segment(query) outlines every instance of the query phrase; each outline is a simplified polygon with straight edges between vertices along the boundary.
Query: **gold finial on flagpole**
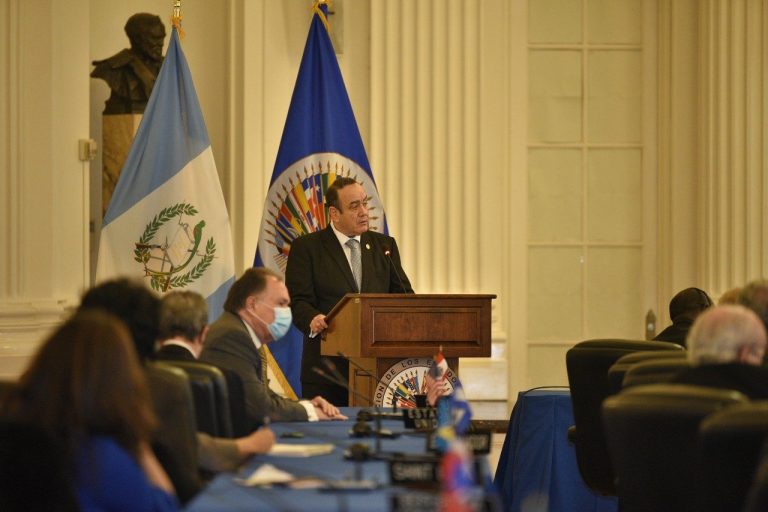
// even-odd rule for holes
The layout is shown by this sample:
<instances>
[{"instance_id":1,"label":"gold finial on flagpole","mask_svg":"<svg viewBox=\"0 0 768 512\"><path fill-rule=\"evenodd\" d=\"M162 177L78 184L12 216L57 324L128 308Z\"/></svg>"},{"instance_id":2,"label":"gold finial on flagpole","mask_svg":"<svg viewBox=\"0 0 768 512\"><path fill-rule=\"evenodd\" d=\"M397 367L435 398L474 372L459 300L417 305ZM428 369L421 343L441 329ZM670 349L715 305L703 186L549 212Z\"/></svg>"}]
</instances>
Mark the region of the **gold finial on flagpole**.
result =
<instances>
[{"instance_id":1,"label":"gold finial on flagpole","mask_svg":"<svg viewBox=\"0 0 768 512\"><path fill-rule=\"evenodd\" d=\"M182 17L181 12L181 0L174 0L173 5L173 13L171 19L172 26L176 28L180 38L184 39L184 32L181 26Z\"/></svg>"},{"instance_id":2,"label":"gold finial on flagpole","mask_svg":"<svg viewBox=\"0 0 768 512\"><path fill-rule=\"evenodd\" d=\"M331 8L331 0L315 0L313 4L310 8L310 10L314 11L319 17L321 21L326 29L330 36L330 27L326 16L320 7L321 5L325 5L329 8Z\"/></svg>"}]
</instances>

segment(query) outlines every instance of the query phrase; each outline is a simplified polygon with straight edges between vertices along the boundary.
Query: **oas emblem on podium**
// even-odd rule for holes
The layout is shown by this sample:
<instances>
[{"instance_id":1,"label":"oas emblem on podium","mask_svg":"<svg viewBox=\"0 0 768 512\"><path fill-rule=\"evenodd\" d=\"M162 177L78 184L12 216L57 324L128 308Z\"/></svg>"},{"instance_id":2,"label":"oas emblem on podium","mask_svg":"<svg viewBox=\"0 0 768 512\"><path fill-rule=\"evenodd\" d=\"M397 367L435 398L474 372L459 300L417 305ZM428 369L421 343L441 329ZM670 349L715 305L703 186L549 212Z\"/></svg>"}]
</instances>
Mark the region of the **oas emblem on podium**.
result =
<instances>
[{"instance_id":1,"label":"oas emblem on podium","mask_svg":"<svg viewBox=\"0 0 768 512\"><path fill-rule=\"evenodd\" d=\"M427 357L402 359L391 366L383 375L376 388L374 395L374 405L385 407L391 407L395 405L402 408L416 408L415 394L426 394L426 376L432 364L432 358ZM449 367L443 376L449 394L453 392L454 386L457 376Z\"/></svg>"}]
</instances>

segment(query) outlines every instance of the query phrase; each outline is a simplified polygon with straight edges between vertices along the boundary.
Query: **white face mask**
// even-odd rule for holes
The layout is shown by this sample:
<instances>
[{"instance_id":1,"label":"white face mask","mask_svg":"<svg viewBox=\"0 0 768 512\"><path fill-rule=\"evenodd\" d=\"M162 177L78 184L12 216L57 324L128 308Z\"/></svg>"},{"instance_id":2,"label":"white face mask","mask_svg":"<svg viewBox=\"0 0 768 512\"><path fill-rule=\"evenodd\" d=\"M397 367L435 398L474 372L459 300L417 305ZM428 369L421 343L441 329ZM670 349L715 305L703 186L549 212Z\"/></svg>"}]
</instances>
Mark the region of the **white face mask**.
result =
<instances>
[{"instance_id":1,"label":"white face mask","mask_svg":"<svg viewBox=\"0 0 768 512\"><path fill-rule=\"evenodd\" d=\"M292 313L290 307L286 307L270 306L261 301L265 305L272 308L275 314L274 320L268 324L253 312L252 314L266 326L272 337L275 341L283 337L287 333L291 326L292 320Z\"/></svg>"}]
</instances>

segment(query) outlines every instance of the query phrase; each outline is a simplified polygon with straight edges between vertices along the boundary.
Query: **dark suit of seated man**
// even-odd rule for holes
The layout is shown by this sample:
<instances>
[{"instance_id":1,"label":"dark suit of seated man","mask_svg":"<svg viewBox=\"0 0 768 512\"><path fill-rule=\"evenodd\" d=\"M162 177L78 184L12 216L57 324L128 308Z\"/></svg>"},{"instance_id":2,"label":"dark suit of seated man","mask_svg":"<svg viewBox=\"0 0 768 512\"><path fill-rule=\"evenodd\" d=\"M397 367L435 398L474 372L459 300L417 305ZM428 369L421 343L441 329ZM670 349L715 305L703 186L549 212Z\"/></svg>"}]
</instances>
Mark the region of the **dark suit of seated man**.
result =
<instances>
[{"instance_id":1,"label":"dark suit of seated man","mask_svg":"<svg viewBox=\"0 0 768 512\"><path fill-rule=\"evenodd\" d=\"M267 268L250 268L232 286L229 290L222 315L211 325L200 360L237 373L243 381L248 419L255 426L262 424L265 417L269 417L272 421L312 421L332 419L347 419L335 406L320 396L307 400L296 401L279 396L269 388L267 379L266 356L262 346L285 335L291 324L290 298L285 285L277 274Z\"/></svg>"},{"instance_id":2,"label":"dark suit of seated man","mask_svg":"<svg viewBox=\"0 0 768 512\"><path fill-rule=\"evenodd\" d=\"M164 296L161 301L159 331L161 346L155 355L157 360L178 361L197 361L203 348L208 330L208 310L206 300L199 294L192 291L172 291ZM248 456L268 452L274 443L275 439L274 433L268 428L263 427L236 439L213 437L202 432L197 432L199 464L200 468L210 472L229 471L235 470Z\"/></svg>"},{"instance_id":3,"label":"dark suit of seated man","mask_svg":"<svg viewBox=\"0 0 768 512\"><path fill-rule=\"evenodd\" d=\"M308 397L320 394L329 397L336 405L347 405L348 393L346 389L328 382L312 370L321 364L321 332L327 328L326 316L341 298L348 293L414 293L402 266L395 238L369 230L367 195L363 187L352 178L340 177L326 190L325 197L331 222L325 229L298 238L292 243L286 270L286 284L290 293L294 324L304 335L301 377L303 396ZM341 358L331 357L344 379L348 379L348 363Z\"/></svg>"},{"instance_id":4,"label":"dark suit of seated man","mask_svg":"<svg viewBox=\"0 0 768 512\"><path fill-rule=\"evenodd\" d=\"M678 292L671 300L669 306L669 313L672 324L663 330L653 339L656 341L665 341L677 343L685 347L687 334L697 316L713 305L712 301L708 295L702 289L691 287Z\"/></svg>"},{"instance_id":5,"label":"dark suit of seated man","mask_svg":"<svg viewBox=\"0 0 768 512\"><path fill-rule=\"evenodd\" d=\"M708 309L697 318L687 336L688 357L693 366L683 371L674 378L672 382L736 390L753 399L768 399L768 368L761 366L766 347L766 331L758 316L750 310L740 305L722 305Z\"/></svg>"}]
</instances>

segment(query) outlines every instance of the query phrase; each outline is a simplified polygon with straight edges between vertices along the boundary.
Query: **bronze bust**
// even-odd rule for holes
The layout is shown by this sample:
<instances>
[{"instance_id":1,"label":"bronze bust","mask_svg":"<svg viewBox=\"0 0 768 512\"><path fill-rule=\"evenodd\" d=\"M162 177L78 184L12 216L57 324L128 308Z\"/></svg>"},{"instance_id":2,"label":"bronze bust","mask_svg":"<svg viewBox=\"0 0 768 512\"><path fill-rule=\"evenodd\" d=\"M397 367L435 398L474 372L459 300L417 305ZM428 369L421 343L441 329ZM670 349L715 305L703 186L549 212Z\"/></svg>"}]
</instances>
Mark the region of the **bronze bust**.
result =
<instances>
[{"instance_id":1,"label":"bronze bust","mask_svg":"<svg viewBox=\"0 0 768 512\"><path fill-rule=\"evenodd\" d=\"M90 76L106 81L111 90L111 96L107 99L103 114L124 114L143 113L160 69L163 59L162 52L166 31L160 17L147 13L136 13L126 21L125 30L132 48L123 50L109 58L92 62L96 66Z\"/></svg>"}]
</instances>

